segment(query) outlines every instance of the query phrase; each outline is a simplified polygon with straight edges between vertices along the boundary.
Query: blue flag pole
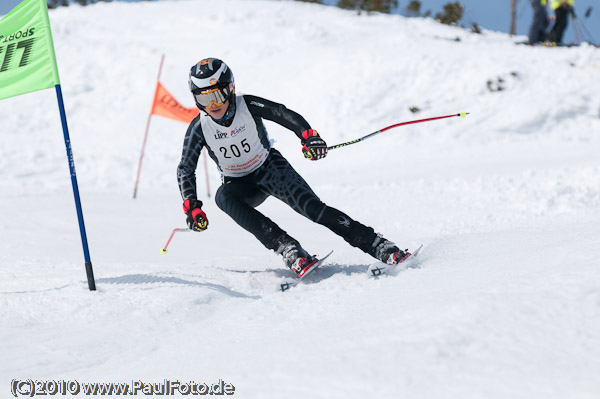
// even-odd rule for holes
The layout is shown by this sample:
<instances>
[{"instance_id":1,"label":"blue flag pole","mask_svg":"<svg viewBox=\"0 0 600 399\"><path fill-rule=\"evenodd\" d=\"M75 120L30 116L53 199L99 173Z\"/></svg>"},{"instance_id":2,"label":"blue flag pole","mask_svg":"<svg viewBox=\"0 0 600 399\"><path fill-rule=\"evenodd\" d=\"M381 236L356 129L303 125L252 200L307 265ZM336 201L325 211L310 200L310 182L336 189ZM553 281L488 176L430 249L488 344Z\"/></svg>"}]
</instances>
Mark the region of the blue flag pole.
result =
<instances>
[{"instance_id":1,"label":"blue flag pole","mask_svg":"<svg viewBox=\"0 0 600 399\"><path fill-rule=\"evenodd\" d=\"M88 285L90 291L95 291L96 289L92 265L90 257L82 209L78 186L73 156L69 134L61 87L59 83L58 85L55 85L60 113L66 150L68 159L74 196L79 224L80 231L83 248Z\"/></svg>"}]
</instances>

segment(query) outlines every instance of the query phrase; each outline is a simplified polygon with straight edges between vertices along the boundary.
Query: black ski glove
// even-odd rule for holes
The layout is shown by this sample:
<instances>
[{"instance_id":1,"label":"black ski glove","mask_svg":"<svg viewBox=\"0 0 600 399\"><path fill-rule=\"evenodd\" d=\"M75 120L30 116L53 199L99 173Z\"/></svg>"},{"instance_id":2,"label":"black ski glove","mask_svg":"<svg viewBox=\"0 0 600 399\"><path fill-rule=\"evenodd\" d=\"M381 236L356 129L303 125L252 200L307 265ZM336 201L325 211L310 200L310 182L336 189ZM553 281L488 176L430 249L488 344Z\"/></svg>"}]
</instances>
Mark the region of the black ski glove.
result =
<instances>
[{"instance_id":1,"label":"black ski glove","mask_svg":"<svg viewBox=\"0 0 600 399\"><path fill-rule=\"evenodd\" d=\"M183 210L187 217L187 223L188 227L194 231L203 231L207 229L208 225L208 221L205 212L201 210L202 205L202 201L195 199L189 199L184 201L183 206Z\"/></svg>"},{"instance_id":2,"label":"black ski glove","mask_svg":"<svg viewBox=\"0 0 600 399\"><path fill-rule=\"evenodd\" d=\"M325 141L321 138L316 130L312 129L307 129L302 134L302 143L303 145L302 150L306 159L313 160L318 160L324 158L327 154L327 146Z\"/></svg>"}]
</instances>

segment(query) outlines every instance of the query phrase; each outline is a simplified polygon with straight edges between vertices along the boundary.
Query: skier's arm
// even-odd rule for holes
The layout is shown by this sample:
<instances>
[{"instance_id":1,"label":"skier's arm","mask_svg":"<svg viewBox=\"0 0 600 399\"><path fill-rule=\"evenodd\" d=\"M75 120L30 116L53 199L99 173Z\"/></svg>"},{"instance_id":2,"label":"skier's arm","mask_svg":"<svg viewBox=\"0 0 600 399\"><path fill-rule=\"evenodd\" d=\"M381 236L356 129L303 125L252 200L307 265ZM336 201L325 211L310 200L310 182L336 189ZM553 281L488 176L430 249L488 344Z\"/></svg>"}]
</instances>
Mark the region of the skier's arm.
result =
<instances>
[{"instance_id":1,"label":"skier's arm","mask_svg":"<svg viewBox=\"0 0 600 399\"><path fill-rule=\"evenodd\" d=\"M319 135L316 130L312 129L308 123L302 116L295 112L286 108L283 104L276 103L259 97L249 95L245 95L244 99L252 115L260 117L277 123L293 131L300 139L303 146L302 151L306 158L310 160L318 160L324 158L327 153L327 147L325 142Z\"/></svg>"},{"instance_id":2,"label":"skier's arm","mask_svg":"<svg viewBox=\"0 0 600 399\"><path fill-rule=\"evenodd\" d=\"M195 172L200 154L204 145L204 141L200 123L200 115L189 126L185 136L181 161L178 167L177 172L178 183L183 200L184 198L183 210L187 217L187 223L190 228L195 231L203 231L207 229L208 225L208 221L206 215L202 209L202 201L197 199L196 179Z\"/></svg>"},{"instance_id":3,"label":"skier's arm","mask_svg":"<svg viewBox=\"0 0 600 399\"><path fill-rule=\"evenodd\" d=\"M311 128L310 124L299 114L287 108L282 104L276 103L257 96L248 95L244 95L244 99L252 115L260 117L274 122L292 131L302 140L302 132Z\"/></svg>"},{"instance_id":4,"label":"skier's arm","mask_svg":"<svg viewBox=\"0 0 600 399\"><path fill-rule=\"evenodd\" d=\"M184 201L190 199L197 199L196 180L196 170L199 157L204 146L204 141L201 128L199 115L189 126L185 136L183 147L181 160L177 169L177 179L181 195Z\"/></svg>"}]
</instances>

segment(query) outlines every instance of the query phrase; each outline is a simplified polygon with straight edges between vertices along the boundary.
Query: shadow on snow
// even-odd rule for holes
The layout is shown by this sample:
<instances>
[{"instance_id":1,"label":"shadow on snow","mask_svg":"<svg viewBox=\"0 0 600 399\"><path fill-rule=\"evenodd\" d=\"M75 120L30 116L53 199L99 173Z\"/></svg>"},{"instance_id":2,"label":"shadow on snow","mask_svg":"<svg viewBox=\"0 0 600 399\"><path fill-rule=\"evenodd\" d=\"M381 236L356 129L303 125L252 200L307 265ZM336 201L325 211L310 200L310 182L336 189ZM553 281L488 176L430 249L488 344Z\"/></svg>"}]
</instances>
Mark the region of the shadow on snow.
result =
<instances>
[{"instance_id":1,"label":"shadow on snow","mask_svg":"<svg viewBox=\"0 0 600 399\"><path fill-rule=\"evenodd\" d=\"M261 297L257 296L250 296L218 284L209 283L183 279L178 277L164 277L147 274L131 274L118 277L103 278L97 279L97 283L102 284L136 284L140 285L145 284L154 284L161 283L176 284L201 287L211 289L232 297L257 299Z\"/></svg>"}]
</instances>

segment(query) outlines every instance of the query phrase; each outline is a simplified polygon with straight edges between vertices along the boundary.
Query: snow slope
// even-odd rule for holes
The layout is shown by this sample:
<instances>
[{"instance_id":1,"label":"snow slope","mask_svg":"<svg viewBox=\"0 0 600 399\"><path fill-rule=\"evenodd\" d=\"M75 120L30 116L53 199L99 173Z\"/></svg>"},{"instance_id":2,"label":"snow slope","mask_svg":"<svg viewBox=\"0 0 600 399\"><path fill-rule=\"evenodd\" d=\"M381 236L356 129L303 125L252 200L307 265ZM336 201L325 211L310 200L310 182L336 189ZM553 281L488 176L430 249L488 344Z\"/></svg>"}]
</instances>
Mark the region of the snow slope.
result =
<instances>
[{"instance_id":1,"label":"snow slope","mask_svg":"<svg viewBox=\"0 0 600 399\"><path fill-rule=\"evenodd\" d=\"M536 48L514 45L507 35L490 32L478 36L428 20L386 15L367 16L299 2L184 0L175 2L115 3L53 9L50 14L98 292L87 291L80 239L54 91L48 90L1 101L0 121L0 393L9 395L11 380L24 378L109 382L180 380L212 383L222 379L234 385L236 398L596 398L600 396L600 121L600 52L594 48ZM206 233L176 234L166 257L159 253L173 228L185 226L175 175L186 125L153 117L137 199L132 199L136 169L161 54L167 55L161 81L184 105L194 104L186 89L188 68L207 55L222 58L233 68L238 91L276 100L303 114L331 146L402 121L469 111L470 116L397 128L362 143L333 151L322 162L306 162L294 135L276 124L266 123L275 144L324 201L375 228L407 249L425 243L419 268L404 271L396 277L371 280L364 273L372 259L322 227L310 223L272 198L259 208L316 254L335 251L317 283L303 285L283 295L273 288L288 273L279 258L238 227L207 197L202 163L198 170L199 188L211 226ZM211 194L220 184L216 167L209 165ZM501 78L504 91L489 91Z\"/></svg>"}]
</instances>

